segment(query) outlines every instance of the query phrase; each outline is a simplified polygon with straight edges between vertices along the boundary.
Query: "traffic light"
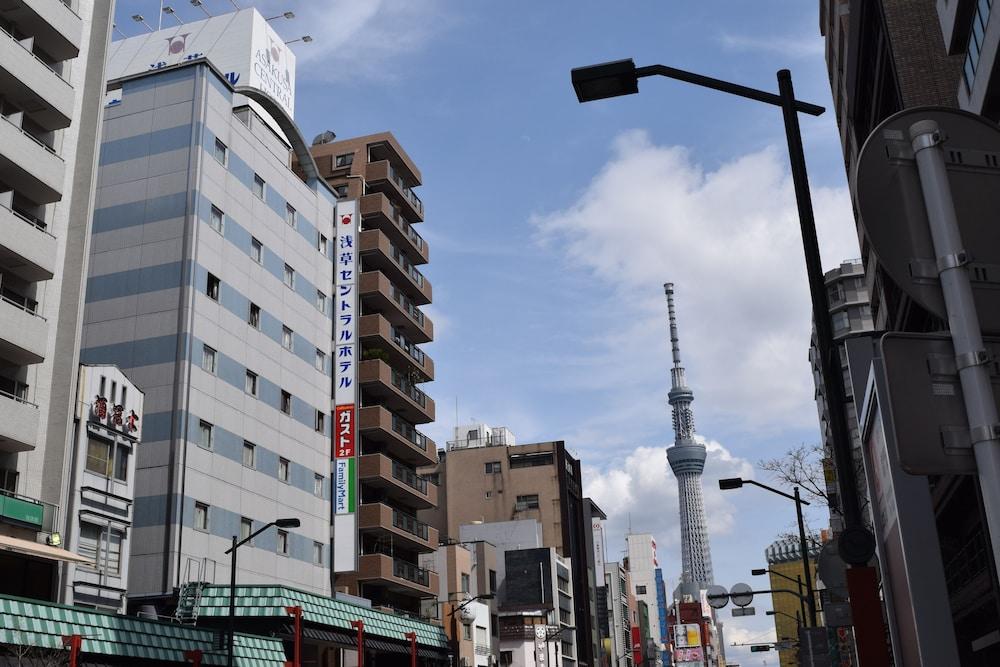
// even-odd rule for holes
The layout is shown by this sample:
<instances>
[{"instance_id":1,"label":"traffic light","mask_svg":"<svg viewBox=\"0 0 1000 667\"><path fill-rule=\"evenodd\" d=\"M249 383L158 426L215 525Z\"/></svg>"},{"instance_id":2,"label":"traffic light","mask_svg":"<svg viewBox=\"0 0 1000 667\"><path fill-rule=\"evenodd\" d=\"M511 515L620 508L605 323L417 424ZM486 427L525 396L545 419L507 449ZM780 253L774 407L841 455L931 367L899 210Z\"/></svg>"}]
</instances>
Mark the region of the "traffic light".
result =
<instances>
[{"instance_id":1,"label":"traffic light","mask_svg":"<svg viewBox=\"0 0 1000 667\"><path fill-rule=\"evenodd\" d=\"M760 644L762 645L751 645L750 650L752 652L766 652L771 650L771 645Z\"/></svg>"}]
</instances>

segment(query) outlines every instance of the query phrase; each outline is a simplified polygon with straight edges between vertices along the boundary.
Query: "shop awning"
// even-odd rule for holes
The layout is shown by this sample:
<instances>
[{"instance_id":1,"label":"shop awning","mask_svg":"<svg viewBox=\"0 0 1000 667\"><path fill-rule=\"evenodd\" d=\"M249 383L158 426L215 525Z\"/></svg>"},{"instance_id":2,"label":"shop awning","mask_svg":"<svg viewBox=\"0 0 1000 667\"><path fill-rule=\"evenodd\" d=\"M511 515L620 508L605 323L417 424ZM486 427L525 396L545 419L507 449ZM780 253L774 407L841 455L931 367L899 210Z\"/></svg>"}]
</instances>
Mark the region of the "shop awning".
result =
<instances>
[{"instance_id":1,"label":"shop awning","mask_svg":"<svg viewBox=\"0 0 1000 667\"><path fill-rule=\"evenodd\" d=\"M0 535L0 550L19 553L33 557L60 561L82 563L91 563L91 560L78 555L65 549L51 546L37 542L16 538L10 536Z\"/></svg>"}]
</instances>

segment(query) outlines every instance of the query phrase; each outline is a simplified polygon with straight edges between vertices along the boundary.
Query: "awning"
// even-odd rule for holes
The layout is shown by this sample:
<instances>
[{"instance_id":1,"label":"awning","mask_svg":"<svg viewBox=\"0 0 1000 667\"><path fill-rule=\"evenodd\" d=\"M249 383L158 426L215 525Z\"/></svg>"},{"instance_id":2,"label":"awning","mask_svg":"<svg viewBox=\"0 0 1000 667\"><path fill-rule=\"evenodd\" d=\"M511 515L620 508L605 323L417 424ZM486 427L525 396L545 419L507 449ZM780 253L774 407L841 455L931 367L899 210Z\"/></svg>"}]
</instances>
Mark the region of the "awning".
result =
<instances>
[{"instance_id":1,"label":"awning","mask_svg":"<svg viewBox=\"0 0 1000 667\"><path fill-rule=\"evenodd\" d=\"M10 536L0 535L0 550L20 553L34 557L60 561L82 563L91 563L92 561L67 550L32 541L16 538Z\"/></svg>"}]
</instances>

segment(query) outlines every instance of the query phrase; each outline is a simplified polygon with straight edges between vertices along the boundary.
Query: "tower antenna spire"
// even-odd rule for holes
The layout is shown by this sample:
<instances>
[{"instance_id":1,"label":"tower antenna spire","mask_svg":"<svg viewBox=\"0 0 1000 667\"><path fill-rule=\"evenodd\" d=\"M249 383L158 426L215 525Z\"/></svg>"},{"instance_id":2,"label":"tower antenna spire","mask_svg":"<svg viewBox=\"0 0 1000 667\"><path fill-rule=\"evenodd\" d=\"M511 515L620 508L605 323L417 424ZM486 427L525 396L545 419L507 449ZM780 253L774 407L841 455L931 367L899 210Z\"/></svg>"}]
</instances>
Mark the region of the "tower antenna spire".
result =
<instances>
[{"instance_id":1,"label":"tower antenna spire","mask_svg":"<svg viewBox=\"0 0 1000 667\"><path fill-rule=\"evenodd\" d=\"M691 585L693 594L697 596L697 589L706 587L714 582L709 541L704 508L701 479L706 457L706 447L695 439L694 415L691 405L694 399L693 391L687 386L684 368L681 362L673 283L664 283L664 290L667 300L670 338L673 362L671 370L671 388L668 394L668 402L671 408L674 433L674 444L667 449L667 458L678 484L681 538L682 571L681 586Z\"/></svg>"}]
</instances>

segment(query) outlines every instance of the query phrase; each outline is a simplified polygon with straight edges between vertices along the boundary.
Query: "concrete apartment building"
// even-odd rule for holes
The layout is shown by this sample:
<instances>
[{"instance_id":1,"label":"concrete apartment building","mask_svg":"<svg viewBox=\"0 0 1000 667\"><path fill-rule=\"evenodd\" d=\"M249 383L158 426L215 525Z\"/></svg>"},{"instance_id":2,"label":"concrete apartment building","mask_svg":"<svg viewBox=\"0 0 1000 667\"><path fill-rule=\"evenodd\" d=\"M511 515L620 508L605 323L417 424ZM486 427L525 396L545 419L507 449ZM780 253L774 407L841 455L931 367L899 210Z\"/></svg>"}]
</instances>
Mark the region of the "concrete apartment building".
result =
<instances>
[{"instance_id":1,"label":"concrete apartment building","mask_svg":"<svg viewBox=\"0 0 1000 667\"><path fill-rule=\"evenodd\" d=\"M238 580L279 585L329 595L331 346L333 273L331 264L335 195L310 164L303 179L291 168L290 153L308 163L308 147L291 118L294 101L294 57L255 9L244 10L115 42L112 48L81 357L89 363L116 363L145 394L145 423L135 479L136 496L128 590L131 605L152 604L169 613L176 589L192 582L228 583L230 541L278 518L299 518L301 527L269 530L240 549ZM272 67L286 67L276 90L254 80L252 63L270 55ZM273 45L254 54L253 44Z\"/></svg>"},{"instance_id":2,"label":"concrete apartment building","mask_svg":"<svg viewBox=\"0 0 1000 667\"><path fill-rule=\"evenodd\" d=\"M421 473L439 481L443 511L422 515L426 520L435 522L443 536L454 537L462 525L477 522L487 523L534 519L541 525L543 546L555 548L559 555L572 561L574 616L578 621L576 631L577 660L584 665L594 664L596 609L591 610L591 601L596 599L592 527L590 521L590 500L583 497L580 462L568 452L564 441L511 445L513 437L506 428L494 429L481 423L456 427L454 440L449 441L436 466L423 469Z\"/></svg>"},{"instance_id":3,"label":"concrete apartment building","mask_svg":"<svg viewBox=\"0 0 1000 667\"><path fill-rule=\"evenodd\" d=\"M504 570L506 574L502 588L500 616L500 639L501 663L527 667L550 665L573 667L579 663L578 654L579 644L574 641L576 622L572 580L572 565L568 559L560 557L555 548L542 547L504 551ZM546 660L538 659L538 643L544 644Z\"/></svg>"},{"instance_id":4,"label":"concrete apartment building","mask_svg":"<svg viewBox=\"0 0 1000 667\"><path fill-rule=\"evenodd\" d=\"M331 133L321 134L309 149L321 176L341 198L358 200L362 228L358 236L360 316L358 332L360 344L358 426L360 503L358 517L360 558L358 572L337 574L336 586L381 605L419 614L421 599L438 596L438 573L419 567L419 556L435 551L440 535L436 528L417 518L417 512L437 507L437 486L418 474L417 469L437 462L436 444L420 432L417 426L434 421L436 404L420 387L434 377L434 361L418 346L433 340L433 324L419 308L431 302L433 288L417 267L428 262L428 245L413 227L424 218L423 204L413 189L421 184L421 173L394 136L388 132L335 142Z\"/></svg>"},{"instance_id":5,"label":"concrete apartment building","mask_svg":"<svg viewBox=\"0 0 1000 667\"><path fill-rule=\"evenodd\" d=\"M32 566L47 570L64 549L44 556L30 552L30 544L54 539L52 535L65 531L69 493L68 476L73 441L72 426L75 408L83 298L104 86L103 77L111 25L111 4L84 0L65 1L20 0L0 3L0 271L0 540L25 540L29 545L7 544L8 553L20 553ZM6 569L1 591L20 584L14 569ZM53 580L49 587L54 593L60 584Z\"/></svg>"},{"instance_id":6,"label":"concrete apartment building","mask_svg":"<svg viewBox=\"0 0 1000 667\"><path fill-rule=\"evenodd\" d=\"M863 3L857 0L820 0L820 31L826 41L826 58L848 178L853 187L858 152L874 126L897 111L923 105L961 108L1000 121L996 92L999 79L996 69L997 44L1000 40L1000 17L989 0L881 0ZM1000 662L1000 590L990 571L990 543L985 528L978 479L972 475L911 476L891 464L893 496L887 500L905 512L900 525L913 526L912 531L896 531L903 543L912 536L912 554L905 546L891 552L879 544L882 575L903 582L913 576L912 594L934 592L934 602L915 600L903 594L895 610L889 585L885 592L894 652L900 660L918 660L922 650L934 651L951 642L951 627L941 637L937 631L944 625L939 610L952 621L958 658L963 665L986 665ZM858 233L875 331L946 332L948 324L910 299L886 273L864 233L865 221L858 219ZM859 413L865 414L858 393L864 391L869 367L853 369L851 379ZM886 463L883 428L873 424L859 424L873 435L873 451ZM873 469L866 459L866 474L871 488ZM915 574L912 560L921 562L922 574ZM933 631L935 639L922 646L922 639ZM938 544L938 550L926 549L928 542Z\"/></svg>"},{"instance_id":7,"label":"concrete apartment building","mask_svg":"<svg viewBox=\"0 0 1000 667\"><path fill-rule=\"evenodd\" d=\"M634 595L629 570L620 562L606 562L604 568L607 591L608 625L607 635L609 639L609 665L621 667L633 667L631 628L636 623L633 617Z\"/></svg>"}]
</instances>

